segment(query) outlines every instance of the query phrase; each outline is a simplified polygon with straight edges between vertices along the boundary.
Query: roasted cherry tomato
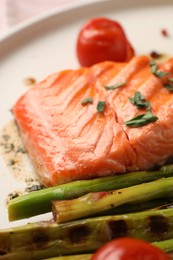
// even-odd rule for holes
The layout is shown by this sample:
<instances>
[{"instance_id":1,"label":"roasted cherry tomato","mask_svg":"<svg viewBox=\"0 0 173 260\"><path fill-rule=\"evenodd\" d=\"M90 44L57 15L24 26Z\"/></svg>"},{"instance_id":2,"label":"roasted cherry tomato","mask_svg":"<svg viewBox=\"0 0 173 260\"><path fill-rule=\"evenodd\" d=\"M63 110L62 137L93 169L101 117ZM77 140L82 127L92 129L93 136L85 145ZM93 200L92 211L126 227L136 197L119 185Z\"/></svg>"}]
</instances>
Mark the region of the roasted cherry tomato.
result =
<instances>
[{"instance_id":1,"label":"roasted cherry tomato","mask_svg":"<svg viewBox=\"0 0 173 260\"><path fill-rule=\"evenodd\" d=\"M129 238L121 238L119 239L110 241L102 247L93 255L92 260L171 260L171 257L169 256L160 249L142 240L140 240Z\"/></svg>"},{"instance_id":2,"label":"roasted cherry tomato","mask_svg":"<svg viewBox=\"0 0 173 260\"><path fill-rule=\"evenodd\" d=\"M118 22L102 17L89 20L81 29L78 36L76 49L78 59L81 66L90 66L96 63L104 61L111 61L122 62L129 61L134 55L134 50L128 40L124 31L122 27Z\"/></svg>"}]
</instances>

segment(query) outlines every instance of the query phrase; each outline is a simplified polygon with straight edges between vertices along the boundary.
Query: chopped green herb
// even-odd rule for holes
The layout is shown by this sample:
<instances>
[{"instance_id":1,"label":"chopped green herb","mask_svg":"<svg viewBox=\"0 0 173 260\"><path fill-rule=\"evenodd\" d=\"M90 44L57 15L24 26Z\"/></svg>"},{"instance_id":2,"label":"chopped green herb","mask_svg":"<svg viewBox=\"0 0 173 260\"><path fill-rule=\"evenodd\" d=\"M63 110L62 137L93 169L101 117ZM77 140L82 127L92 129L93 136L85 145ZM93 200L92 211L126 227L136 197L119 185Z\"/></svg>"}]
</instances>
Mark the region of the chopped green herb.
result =
<instances>
[{"instance_id":1,"label":"chopped green herb","mask_svg":"<svg viewBox=\"0 0 173 260\"><path fill-rule=\"evenodd\" d=\"M138 107L137 108L141 109L146 107L148 111L150 110L151 106L150 107L150 102L146 102L146 100L144 96L138 91L136 93L135 91L134 97L130 98L129 97L130 102L134 105Z\"/></svg>"},{"instance_id":2,"label":"chopped green herb","mask_svg":"<svg viewBox=\"0 0 173 260\"><path fill-rule=\"evenodd\" d=\"M169 91L173 92L173 78L168 78L168 82L165 84L164 85Z\"/></svg>"},{"instance_id":3,"label":"chopped green herb","mask_svg":"<svg viewBox=\"0 0 173 260\"><path fill-rule=\"evenodd\" d=\"M149 64L151 66L157 65L156 64L154 60L153 60L151 60Z\"/></svg>"},{"instance_id":4,"label":"chopped green herb","mask_svg":"<svg viewBox=\"0 0 173 260\"><path fill-rule=\"evenodd\" d=\"M158 66L155 62L154 60L151 60L149 64L151 68L151 72L156 76L160 78L161 78L168 74L168 72L160 71L158 71Z\"/></svg>"},{"instance_id":5,"label":"chopped green herb","mask_svg":"<svg viewBox=\"0 0 173 260\"><path fill-rule=\"evenodd\" d=\"M118 88L126 84L126 82L121 82L123 83L119 83L111 86L105 86L104 88L107 90L113 90Z\"/></svg>"},{"instance_id":6,"label":"chopped green herb","mask_svg":"<svg viewBox=\"0 0 173 260\"><path fill-rule=\"evenodd\" d=\"M158 117L157 117L150 112L145 113L147 114L142 114L125 122L125 126L126 125L130 127L137 127L146 125L150 123L150 122L154 122L158 120Z\"/></svg>"},{"instance_id":7,"label":"chopped green herb","mask_svg":"<svg viewBox=\"0 0 173 260\"><path fill-rule=\"evenodd\" d=\"M168 72L161 71L157 71L154 73L157 77L161 78L168 74Z\"/></svg>"},{"instance_id":8,"label":"chopped green herb","mask_svg":"<svg viewBox=\"0 0 173 260\"><path fill-rule=\"evenodd\" d=\"M129 100L130 100L132 104L137 105L138 105L138 102L145 101L145 97L138 91L134 93L134 97L133 98L129 98Z\"/></svg>"},{"instance_id":9,"label":"chopped green herb","mask_svg":"<svg viewBox=\"0 0 173 260\"><path fill-rule=\"evenodd\" d=\"M145 110L150 111L151 110L151 106L150 102L145 102L149 104L147 104L147 109Z\"/></svg>"},{"instance_id":10,"label":"chopped green herb","mask_svg":"<svg viewBox=\"0 0 173 260\"><path fill-rule=\"evenodd\" d=\"M172 92L173 90L173 84L169 83L167 83L163 85L168 89L168 90Z\"/></svg>"},{"instance_id":11,"label":"chopped green herb","mask_svg":"<svg viewBox=\"0 0 173 260\"><path fill-rule=\"evenodd\" d=\"M97 105L97 110L99 113L104 111L104 110L106 103L105 101L99 101Z\"/></svg>"},{"instance_id":12,"label":"chopped green herb","mask_svg":"<svg viewBox=\"0 0 173 260\"><path fill-rule=\"evenodd\" d=\"M173 82L173 78L168 78L168 81Z\"/></svg>"},{"instance_id":13,"label":"chopped green herb","mask_svg":"<svg viewBox=\"0 0 173 260\"><path fill-rule=\"evenodd\" d=\"M89 97L81 101L81 104L84 105L89 103L93 103L93 101L92 97Z\"/></svg>"},{"instance_id":14,"label":"chopped green herb","mask_svg":"<svg viewBox=\"0 0 173 260\"><path fill-rule=\"evenodd\" d=\"M151 72L155 75L157 73L158 67L156 64L152 66L151 67Z\"/></svg>"}]
</instances>

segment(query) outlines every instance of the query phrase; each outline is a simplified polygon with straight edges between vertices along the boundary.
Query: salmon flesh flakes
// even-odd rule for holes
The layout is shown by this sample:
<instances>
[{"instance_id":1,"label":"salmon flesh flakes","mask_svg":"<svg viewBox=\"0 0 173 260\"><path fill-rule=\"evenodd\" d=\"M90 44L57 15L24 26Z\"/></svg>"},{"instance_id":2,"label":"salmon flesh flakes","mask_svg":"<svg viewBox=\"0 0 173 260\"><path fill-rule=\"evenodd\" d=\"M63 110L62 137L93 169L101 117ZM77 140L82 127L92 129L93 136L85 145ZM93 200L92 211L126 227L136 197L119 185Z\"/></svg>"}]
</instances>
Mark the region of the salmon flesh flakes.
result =
<instances>
[{"instance_id":1,"label":"salmon flesh flakes","mask_svg":"<svg viewBox=\"0 0 173 260\"><path fill-rule=\"evenodd\" d=\"M144 56L135 57L128 63L123 63L105 62L97 64L89 68L81 68L77 70L68 70L57 73L50 76L42 82L36 84L23 95L13 107L13 112L20 131L21 136L26 149L37 172L45 186L51 186L76 180L82 179L86 179L130 171L145 170L164 163L167 159L173 155L173 94L171 89L169 89L172 85L173 71L173 58L160 65L153 64L157 67L153 74L153 70L149 57ZM139 126L131 127L126 123L135 118L144 120L147 118L148 122ZM158 72L163 72L160 78Z\"/></svg>"}]
</instances>

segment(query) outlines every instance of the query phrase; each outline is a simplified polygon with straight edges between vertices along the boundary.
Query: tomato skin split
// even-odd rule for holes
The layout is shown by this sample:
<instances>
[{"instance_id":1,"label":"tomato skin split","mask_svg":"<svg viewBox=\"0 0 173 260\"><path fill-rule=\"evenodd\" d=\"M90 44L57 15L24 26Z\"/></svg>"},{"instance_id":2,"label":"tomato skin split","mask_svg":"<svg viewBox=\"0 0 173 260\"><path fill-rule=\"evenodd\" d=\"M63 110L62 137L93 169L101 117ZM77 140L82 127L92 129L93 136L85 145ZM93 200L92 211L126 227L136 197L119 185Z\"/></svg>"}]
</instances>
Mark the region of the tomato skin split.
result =
<instances>
[{"instance_id":1,"label":"tomato skin split","mask_svg":"<svg viewBox=\"0 0 173 260\"><path fill-rule=\"evenodd\" d=\"M96 251L91 260L171 260L171 257L165 253L160 249L142 240L135 239L131 238L119 238L121 239L116 239L109 242Z\"/></svg>"},{"instance_id":2,"label":"tomato skin split","mask_svg":"<svg viewBox=\"0 0 173 260\"><path fill-rule=\"evenodd\" d=\"M118 22L104 17L95 18L90 20L85 24L84 24L79 33L77 40L76 51L79 62L81 66L90 66L95 64L99 62L107 61L124 62L128 61L134 56L135 52L133 48L127 38L123 28Z\"/></svg>"}]
</instances>

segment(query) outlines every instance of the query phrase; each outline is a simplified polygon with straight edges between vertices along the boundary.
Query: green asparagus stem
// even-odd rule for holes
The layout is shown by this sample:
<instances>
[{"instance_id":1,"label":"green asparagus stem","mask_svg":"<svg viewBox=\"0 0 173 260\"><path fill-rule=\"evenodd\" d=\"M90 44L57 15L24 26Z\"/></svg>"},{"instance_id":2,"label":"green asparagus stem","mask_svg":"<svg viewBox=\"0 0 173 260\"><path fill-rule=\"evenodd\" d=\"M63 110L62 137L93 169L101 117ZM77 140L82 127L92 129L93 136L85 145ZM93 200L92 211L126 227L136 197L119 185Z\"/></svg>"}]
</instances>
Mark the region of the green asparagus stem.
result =
<instances>
[{"instance_id":1,"label":"green asparagus stem","mask_svg":"<svg viewBox=\"0 0 173 260\"><path fill-rule=\"evenodd\" d=\"M132 237L145 240L149 242L154 242L173 238L173 209L166 209L155 211L153 210L137 213L122 215L101 217L91 218L58 225L55 223L45 222L33 223L19 227L0 230L0 259L7 260L7 259L20 260L40 259L58 256L59 255L67 255L92 253L107 242L113 239L124 236Z\"/></svg>"},{"instance_id":2,"label":"green asparagus stem","mask_svg":"<svg viewBox=\"0 0 173 260\"><path fill-rule=\"evenodd\" d=\"M24 195L14 199L9 202L8 209L9 220L12 221L24 218L28 218L37 215L52 211L51 210L51 200L62 200L75 198L91 192L107 191L119 189L147 182L158 179L162 177L166 177L173 176L173 165L167 165L162 167L156 171L148 171L129 173L126 174L99 178L91 180L85 180L77 181L62 185L33 192L29 194Z\"/></svg>"},{"instance_id":3,"label":"green asparagus stem","mask_svg":"<svg viewBox=\"0 0 173 260\"><path fill-rule=\"evenodd\" d=\"M151 244L163 250L164 252L169 253L173 253L173 239L168 239L170 240L166 240L157 242L154 242ZM66 256L62 256L44 259L45 260L91 260L92 254L87 254L83 255L76 255Z\"/></svg>"},{"instance_id":4,"label":"green asparagus stem","mask_svg":"<svg viewBox=\"0 0 173 260\"><path fill-rule=\"evenodd\" d=\"M64 256L55 257L51 258L43 259L44 260L91 260L92 254L81 254L83 255L78 255Z\"/></svg>"},{"instance_id":5,"label":"green asparagus stem","mask_svg":"<svg viewBox=\"0 0 173 260\"><path fill-rule=\"evenodd\" d=\"M111 192L104 192L90 193L75 199L71 200L53 201L52 204L52 209L55 222L62 223L73 220L84 218L89 216L105 214L106 211L128 203L145 203L150 200L168 197L173 197L173 176L168 178L164 178L154 181L118 190Z\"/></svg>"},{"instance_id":6,"label":"green asparagus stem","mask_svg":"<svg viewBox=\"0 0 173 260\"><path fill-rule=\"evenodd\" d=\"M173 253L173 239L168 239L170 240L166 240L158 242L154 242L152 243L153 245L158 247L167 253Z\"/></svg>"},{"instance_id":7,"label":"green asparagus stem","mask_svg":"<svg viewBox=\"0 0 173 260\"><path fill-rule=\"evenodd\" d=\"M102 215L110 215L125 214L129 213L138 212L151 209L159 210L160 209L173 208L173 197L171 198L161 198L147 201L147 203L129 203L121 205L115 208L113 208L103 213Z\"/></svg>"}]
</instances>

